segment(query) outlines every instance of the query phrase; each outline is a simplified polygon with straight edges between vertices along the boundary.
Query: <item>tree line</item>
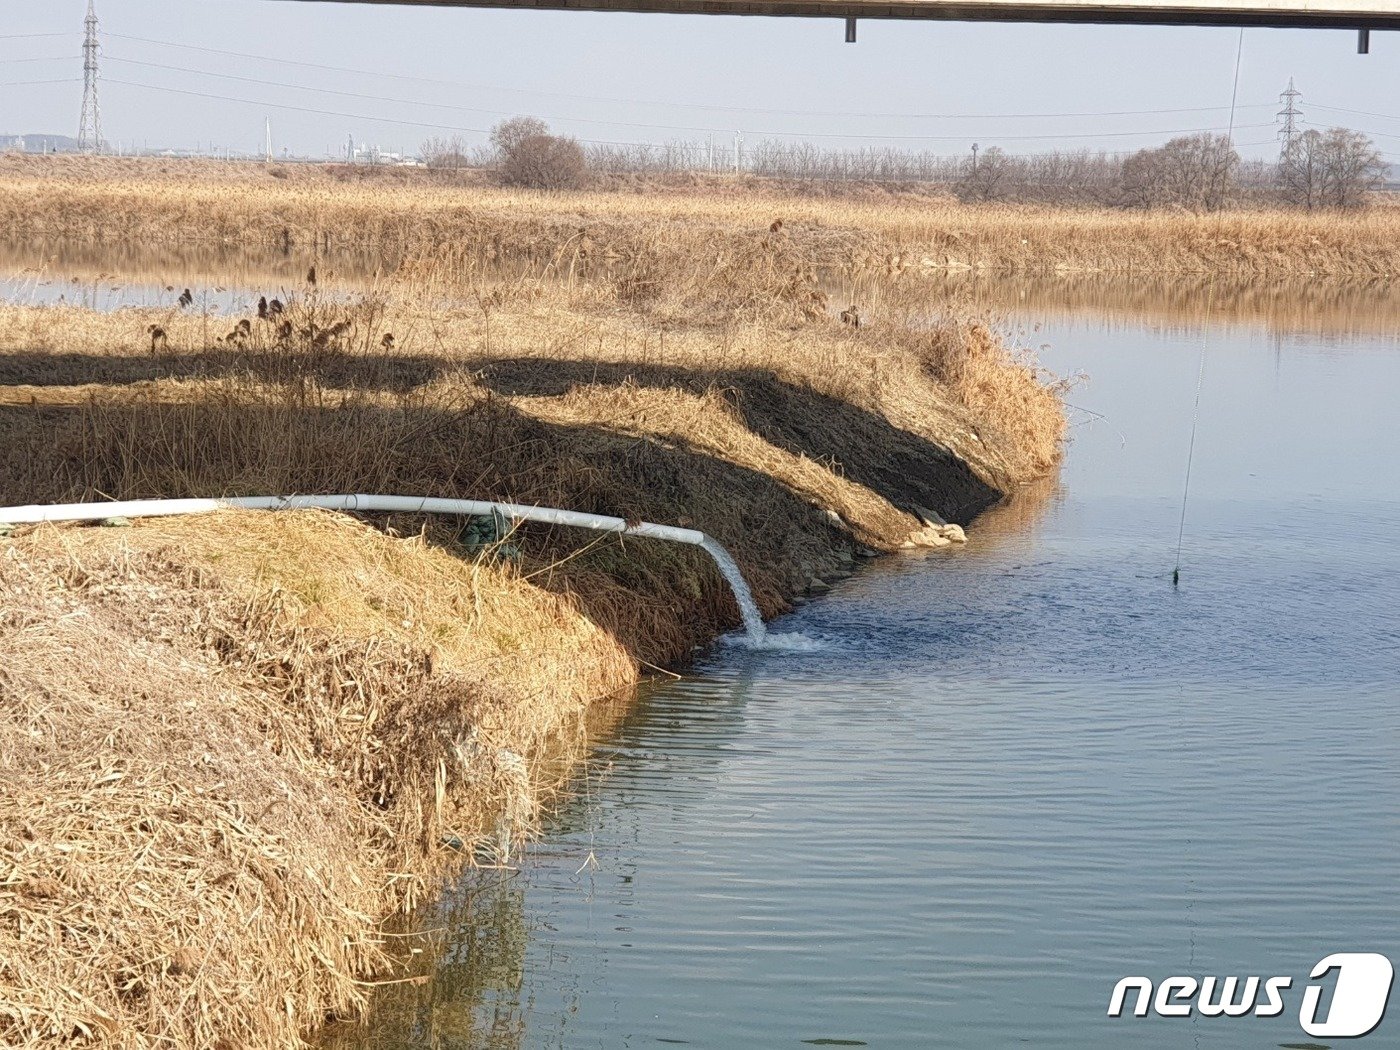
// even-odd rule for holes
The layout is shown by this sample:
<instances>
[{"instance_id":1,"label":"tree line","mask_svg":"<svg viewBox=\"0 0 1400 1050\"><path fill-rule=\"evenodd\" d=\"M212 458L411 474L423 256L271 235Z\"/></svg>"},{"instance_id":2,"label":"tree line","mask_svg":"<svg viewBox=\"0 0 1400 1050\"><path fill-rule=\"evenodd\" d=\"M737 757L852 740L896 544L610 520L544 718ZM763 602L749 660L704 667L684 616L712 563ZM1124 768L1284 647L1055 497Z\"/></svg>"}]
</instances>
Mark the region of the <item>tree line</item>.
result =
<instances>
[{"instance_id":1,"label":"tree line","mask_svg":"<svg viewBox=\"0 0 1400 1050\"><path fill-rule=\"evenodd\" d=\"M731 172L799 183L874 183L936 185L969 202L1029 202L1139 208L1175 207L1205 212L1248 203L1286 203L1309 209L1361 207L1384 184L1389 168L1370 138L1349 128L1309 129L1292 137L1276 163L1242 159L1226 136L1206 133L1176 137L1161 146L1124 154L1080 150L1014 156L995 146L961 157L889 148L829 149L809 144L763 140L746 150L738 143L590 144L555 134L538 118L518 117L499 123L491 132L489 147L470 147L462 137L428 140L421 151L424 162L435 168L483 168L493 170L503 184L542 189L577 188L598 174L666 174Z\"/></svg>"}]
</instances>

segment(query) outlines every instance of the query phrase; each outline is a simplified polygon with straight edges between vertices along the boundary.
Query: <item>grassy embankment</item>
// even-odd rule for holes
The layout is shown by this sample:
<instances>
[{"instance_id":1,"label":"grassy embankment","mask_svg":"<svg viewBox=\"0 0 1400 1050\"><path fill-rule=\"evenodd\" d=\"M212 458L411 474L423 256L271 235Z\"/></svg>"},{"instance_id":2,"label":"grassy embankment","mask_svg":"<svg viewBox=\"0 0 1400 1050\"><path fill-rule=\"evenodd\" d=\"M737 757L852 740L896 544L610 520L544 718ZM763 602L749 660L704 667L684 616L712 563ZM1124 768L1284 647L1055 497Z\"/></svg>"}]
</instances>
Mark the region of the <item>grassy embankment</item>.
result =
<instances>
[{"instance_id":1,"label":"grassy embankment","mask_svg":"<svg viewBox=\"0 0 1400 1050\"><path fill-rule=\"evenodd\" d=\"M0 551L0 1043L42 1046L87 1039L116 1046L286 1046L328 1017L353 1015L390 958L382 923L434 894L445 874L469 858L499 854L534 818L560 751L577 746L589 703L632 685L645 665L676 664L737 619L729 592L700 551L530 527L484 549L458 522L230 513L114 528L23 528ZM833 317L813 277L819 254L853 233L771 231L766 203L659 209L647 199L542 198L501 194L465 203L415 188L147 183L22 182L6 178L0 220L33 232L199 237L384 239L413 258L373 294L343 299L326 273L273 322L166 309L99 314L76 308L0 307L0 503L115 497L363 491L492 497L696 526L731 548L769 616L868 549L893 550L927 537L917 507L963 522L1013 486L1054 469L1065 425L1055 391L984 328L953 319L848 327Z\"/></svg>"},{"instance_id":2,"label":"grassy embankment","mask_svg":"<svg viewBox=\"0 0 1400 1050\"><path fill-rule=\"evenodd\" d=\"M971 206L907 191L827 199L785 192L761 181L717 177L651 182L630 193L627 180L604 180L597 191L560 194L543 206L531 193L485 187L481 174L318 166L12 156L0 158L0 228L24 237L127 237L144 243L201 238L264 248L313 244L391 252L413 246L423 234L488 250L509 246L552 254L571 239L595 256L628 256L649 248L661 230L671 246L686 242L706 248L740 230L757 230L778 219L812 264L903 271L976 268L1013 272L1095 271L1146 274L1228 274L1394 276L1400 273L1400 208L1382 207L1347 213L1253 210L1210 214L1016 206Z\"/></svg>"}]
</instances>

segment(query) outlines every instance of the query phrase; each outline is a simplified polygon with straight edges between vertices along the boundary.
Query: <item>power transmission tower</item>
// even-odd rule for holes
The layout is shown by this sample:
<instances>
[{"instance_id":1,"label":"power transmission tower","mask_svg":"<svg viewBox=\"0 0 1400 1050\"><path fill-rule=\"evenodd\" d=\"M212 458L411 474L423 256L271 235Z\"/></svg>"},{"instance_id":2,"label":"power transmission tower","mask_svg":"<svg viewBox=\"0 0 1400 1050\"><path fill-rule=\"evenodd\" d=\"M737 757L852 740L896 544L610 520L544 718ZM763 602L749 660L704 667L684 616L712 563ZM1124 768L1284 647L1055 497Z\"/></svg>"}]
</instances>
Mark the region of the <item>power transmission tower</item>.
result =
<instances>
[{"instance_id":1,"label":"power transmission tower","mask_svg":"<svg viewBox=\"0 0 1400 1050\"><path fill-rule=\"evenodd\" d=\"M84 65L84 91L78 137L80 151L92 154L100 152L102 140L100 111L98 93L98 22L93 5L93 0L89 0L85 22L85 40L83 45Z\"/></svg>"},{"instance_id":2,"label":"power transmission tower","mask_svg":"<svg viewBox=\"0 0 1400 1050\"><path fill-rule=\"evenodd\" d=\"M1295 88L1293 79L1290 78L1287 90L1280 95L1280 102L1285 106L1276 116L1282 120L1279 135L1282 141L1280 159L1287 158L1291 153L1298 133L1298 125L1303 114L1297 107L1297 102L1303 94Z\"/></svg>"}]
</instances>

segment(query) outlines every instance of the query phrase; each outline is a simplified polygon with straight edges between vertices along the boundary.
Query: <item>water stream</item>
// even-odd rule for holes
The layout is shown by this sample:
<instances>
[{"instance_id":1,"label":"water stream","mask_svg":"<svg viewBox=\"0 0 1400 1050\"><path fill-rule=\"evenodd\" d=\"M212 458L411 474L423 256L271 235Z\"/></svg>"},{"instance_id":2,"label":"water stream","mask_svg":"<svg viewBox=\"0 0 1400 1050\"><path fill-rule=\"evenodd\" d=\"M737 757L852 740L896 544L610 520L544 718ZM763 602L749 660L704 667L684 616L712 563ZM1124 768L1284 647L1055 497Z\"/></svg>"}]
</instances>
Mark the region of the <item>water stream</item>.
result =
<instances>
[{"instance_id":1,"label":"water stream","mask_svg":"<svg viewBox=\"0 0 1400 1050\"><path fill-rule=\"evenodd\" d=\"M747 643L754 648L761 648L765 642L767 631L760 611L750 589L739 567L726 548L710 537L706 537L701 546L713 559L734 593L744 626Z\"/></svg>"}]
</instances>

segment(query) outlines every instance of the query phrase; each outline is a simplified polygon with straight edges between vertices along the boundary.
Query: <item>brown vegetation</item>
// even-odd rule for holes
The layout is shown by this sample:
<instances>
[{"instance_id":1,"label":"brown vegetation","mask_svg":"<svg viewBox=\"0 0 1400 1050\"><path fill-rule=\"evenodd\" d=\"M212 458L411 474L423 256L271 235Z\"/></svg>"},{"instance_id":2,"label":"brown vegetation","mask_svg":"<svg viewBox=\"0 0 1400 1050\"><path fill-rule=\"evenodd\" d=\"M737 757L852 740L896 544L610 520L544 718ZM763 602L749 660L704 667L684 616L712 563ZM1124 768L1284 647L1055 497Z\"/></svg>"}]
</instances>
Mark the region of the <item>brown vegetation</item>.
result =
<instances>
[{"instance_id":1,"label":"brown vegetation","mask_svg":"<svg viewBox=\"0 0 1400 1050\"><path fill-rule=\"evenodd\" d=\"M1326 335L1394 334L1400 314L1400 288L1386 279L1325 279L1294 277L1263 280L1253 276L1223 277L1206 274L1189 277L1133 277L1072 272L992 278L970 271L950 273L931 283L935 294L950 301L965 301L987 311L1048 319L1077 319L1089 314L1113 323L1149 320L1166 331L1197 332L1206 324L1247 325L1278 333L1313 332ZM851 294L864 294L865 284L860 283Z\"/></svg>"},{"instance_id":2,"label":"brown vegetation","mask_svg":"<svg viewBox=\"0 0 1400 1050\"><path fill-rule=\"evenodd\" d=\"M480 173L303 165L288 169L294 177L276 180L258 165L53 157L0 157L0 225L19 238L79 241L125 239L148 244L206 242L277 251L292 248L371 250L393 263L428 239L496 260L539 260L567 268L579 262L637 258L656 246L696 261L719 260L780 218L786 244L807 265L841 269L914 271L968 268L1021 272L1077 270L1145 274L1315 274L1390 277L1400 272L1400 211L1382 207L1367 212L1233 211L1208 214L995 204L973 206L923 192L888 192L823 199L784 191L763 180L706 176L637 185L642 192L574 191L549 195L482 185Z\"/></svg>"},{"instance_id":3,"label":"brown vegetation","mask_svg":"<svg viewBox=\"0 0 1400 1050\"><path fill-rule=\"evenodd\" d=\"M12 1047L65 1045L223 1047L293 1046L308 1024L361 1009L374 974L389 958L377 919L436 890L438 875L480 850L502 851L533 818L547 749L571 743L588 701L631 682L630 660L567 599L550 596L507 569L457 559L416 539L397 539L340 517L248 513L147 523L124 531L43 527L0 548L0 860L0 1043Z\"/></svg>"},{"instance_id":4,"label":"brown vegetation","mask_svg":"<svg viewBox=\"0 0 1400 1050\"><path fill-rule=\"evenodd\" d=\"M1121 177L1125 202L1137 207L1155 207L1170 206L1198 211L1218 211L1229 203L1237 188L1236 173L1240 159L1227 136L1206 133L1174 138L1159 148L1141 150L1124 160Z\"/></svg>"},{"instance_id":5,"label":"brown vegetation","mask_svg":"<svg viewBox=\"0 0 1400 1050\"><path fill-rule=\"evenodd\" d=\"M1382 154L1370 139L1358 132L1342 128L1322 130L1310 128L1298 135L1286 150L1280 168L1283 185L1289 200L1308 209L1355 209L1363 206L1371 193L1382 184L1388 167Z\"/></svg>"},{"instance_id":6,"label":"brown vegetation","mask_svg":"<svg viewBox=\"0 0 1400 1050\"><path fill-rule=\"evenodd\" d=\"M594 178L682 178L719 172L746 173L806 194L845 195L883 191L952 196L964 201L1126 208L1174 206L1206 211L1226 207L1275 208L1310 204L1297 193L1296 168L1291 158L1241 160L1225 136L1204 132L1173 138L1163 146L1129 152L1077 149L1012 154L995 145L958 154L891 147L827 148L812 142L766 139L746 149L713 142L591 143L584 151ZM1327 206L1352 209L1371 203L1370 193L1382 185L1385 164L1333 163L1330 179L1350 192L1335 196ZM1381 157L1365 134L1344 128L1308 132L1314 139L1348 143L1347 154ZM438 155L432 141L424 147L425 158Z\"/></svg>"},{"instance_id":7,"label":"brown vegetation","mask_svg":"<svg viewBox=\"0 0 1400 1050\"><path fill-rule=\"evenodd\" d=\"M519 117L499 123L492 131L491 140L497 154L500 179L505 185L540 190L578 189L587 183L588 167L583 148L572 138L552 135L544 122L535 118Z\"/></svg>"}]
</instances>

